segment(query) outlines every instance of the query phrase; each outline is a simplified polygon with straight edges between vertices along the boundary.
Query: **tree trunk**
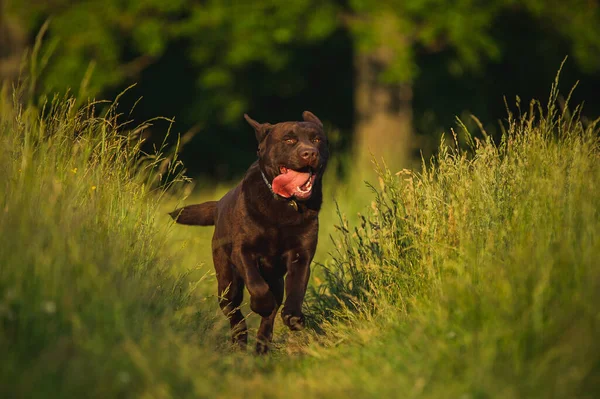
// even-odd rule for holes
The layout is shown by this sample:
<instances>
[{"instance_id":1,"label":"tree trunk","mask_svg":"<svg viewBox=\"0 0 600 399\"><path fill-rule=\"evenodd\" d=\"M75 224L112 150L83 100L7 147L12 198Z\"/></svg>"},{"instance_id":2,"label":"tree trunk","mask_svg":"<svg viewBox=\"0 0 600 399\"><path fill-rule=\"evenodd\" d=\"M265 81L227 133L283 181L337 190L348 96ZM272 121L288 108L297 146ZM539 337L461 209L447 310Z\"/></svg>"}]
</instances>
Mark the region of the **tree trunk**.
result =
<instances>
[{"instance_id":1,"label":"tree trunk","mask_svg":"<svg viewBox=\"0 0 600 399\"><path fill-rule=\"evenodd\" d=\"M369 171L373 169L371 162L373 155L377 161L381 163L382 157L393 172L408 164L410 151L412 147L413 126L412 101L413 92L411 84L389 84L381 82L380 77L382 72L388 64L391 56L384 48L374 52L366 54L356 54L355 59L355 103L356 121L354 149L358 162L359 168L364 171Z\"/></svg>"},{"instance_id":2,"label":"tree trunk","mask_svg":"<svg viewBox=\"0 0 600 399\"><path fill-rule=\"evenodd\" d=\"M18 76L22 55L25 45L25 35L18 25L11 20L7 14L4 0L0 0L0 87L2 82L13 82Z\"/></svg>"}]
</instances>

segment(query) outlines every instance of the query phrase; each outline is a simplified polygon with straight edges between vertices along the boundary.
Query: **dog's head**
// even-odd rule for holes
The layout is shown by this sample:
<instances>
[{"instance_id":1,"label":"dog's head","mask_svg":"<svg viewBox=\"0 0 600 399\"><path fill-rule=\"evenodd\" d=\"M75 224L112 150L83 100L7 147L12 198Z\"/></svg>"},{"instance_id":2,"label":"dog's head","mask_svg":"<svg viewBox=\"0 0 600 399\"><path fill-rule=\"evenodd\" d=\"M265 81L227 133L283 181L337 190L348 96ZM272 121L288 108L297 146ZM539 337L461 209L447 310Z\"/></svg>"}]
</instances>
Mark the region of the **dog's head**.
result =
<instances>
[{"instance_id":1,"label":"dog's head","mask_svg":"<svg viewBox=\"0 0 600 399\"><path fill-rule=\"evenodd\" d=\"M268 180L272 185L272 190L278 195L288 198L294 197L299 200L306 200L310 198L316 181L321 178L325 170L329 154L327 142L322 123L312 112L304 111L302 122L285 122L274 124L257 122L245 114L245 118L255 131L257 140L259 144L258 149L259 163Z\"/></svg>"}]
</instances>

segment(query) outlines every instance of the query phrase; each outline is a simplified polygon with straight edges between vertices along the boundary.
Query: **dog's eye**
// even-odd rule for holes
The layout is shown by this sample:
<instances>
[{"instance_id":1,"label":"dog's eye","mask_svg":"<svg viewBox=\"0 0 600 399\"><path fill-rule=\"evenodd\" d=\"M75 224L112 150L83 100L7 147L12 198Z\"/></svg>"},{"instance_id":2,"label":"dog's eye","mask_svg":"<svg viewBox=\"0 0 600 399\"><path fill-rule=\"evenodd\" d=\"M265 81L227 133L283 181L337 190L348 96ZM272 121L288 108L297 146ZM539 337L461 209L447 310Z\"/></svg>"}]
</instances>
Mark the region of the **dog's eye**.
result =
<instances>
[{"instance_id":1,"label":"dog's eye","mask_svg":"<svg viewBox=\"0 0 600 399\"><path fill-rule=\"evenodd\" d=\"M297 139L293 138L288 138L283 141L287 144L288 144L292 145L296 143L297 141Z\"/></svg>"},{"instance_id":2,"label":"dog's eye","mask_svg":"<svg viewBox=\"0 0 600 399\"><path fill-rule=\"evenodd\" d=\"M314 137L312 140L313 143L319 143L323 140L322 139L318 137Z\"/></svg>"}]
</instances>

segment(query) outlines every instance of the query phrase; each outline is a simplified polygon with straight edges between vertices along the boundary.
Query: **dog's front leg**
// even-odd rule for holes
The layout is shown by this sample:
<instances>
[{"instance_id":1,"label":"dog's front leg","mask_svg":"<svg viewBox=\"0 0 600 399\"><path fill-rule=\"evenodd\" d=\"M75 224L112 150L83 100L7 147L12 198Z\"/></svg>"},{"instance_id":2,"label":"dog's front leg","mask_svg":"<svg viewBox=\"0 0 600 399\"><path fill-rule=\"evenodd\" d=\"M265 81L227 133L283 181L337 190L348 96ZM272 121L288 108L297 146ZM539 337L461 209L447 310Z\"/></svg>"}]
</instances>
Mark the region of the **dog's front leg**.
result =
<instances>
[{"instance_id":1,"label":"dog's front leg","mask_svg":"<svg viewBox=\"0 0 600 399\"><path fill-rule=\"evenodd\" d=\"M294 252L288 256L287 263L287 269L288 273L285 282L286 298L282 312L282 317L284 324L288 326L291 330L300 330L304 328L305 319L302 310L302 306L310 275L310 264L312 260L312 255L306 252L302 253Z\"/></svg>"},{"instance_id":2,"label":"dog's front leg","mask_svg":"<svg viewBox=\"0 0 600 399\"><path fill-rule=\"evenodd\" d=\"M268 284L260 273L257 259L252 255L248 254L244 254L241 259L242 267L242 272L246 286L250 295L250 306L253 311L263 317L268 317L274 310L278 306Z\"/></svg>"}]
</instances>

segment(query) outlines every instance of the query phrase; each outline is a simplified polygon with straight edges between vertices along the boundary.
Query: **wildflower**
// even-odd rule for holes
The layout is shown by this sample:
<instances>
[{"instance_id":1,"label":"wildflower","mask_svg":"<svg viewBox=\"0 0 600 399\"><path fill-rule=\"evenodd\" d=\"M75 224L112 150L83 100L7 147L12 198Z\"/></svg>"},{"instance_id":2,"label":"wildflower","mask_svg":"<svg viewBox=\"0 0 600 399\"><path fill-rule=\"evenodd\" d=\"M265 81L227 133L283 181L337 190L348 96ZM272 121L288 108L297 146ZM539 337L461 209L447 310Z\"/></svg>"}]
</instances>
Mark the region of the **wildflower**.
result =
<instances>
[{"instance_id":1,"label":"wildflower","mask_svg":"<svg viewBox=\"0 0 600 399\"><path fill-rule=\"evenodd\" d=\"M70 171L74 174L76 174L78 170L78 168L76 167L74 168Z\"/></svg>"},{"instance_id":2,"label":"wildflower","mask_svg":"<svg viewBox=\"0 0 600 399\"><path fill-rule=\"evenodd\" d=\"M98 187L94 185L92 186L91 187L91 191L95 191L97 188Z\"/></svg>"}]
</instances>

